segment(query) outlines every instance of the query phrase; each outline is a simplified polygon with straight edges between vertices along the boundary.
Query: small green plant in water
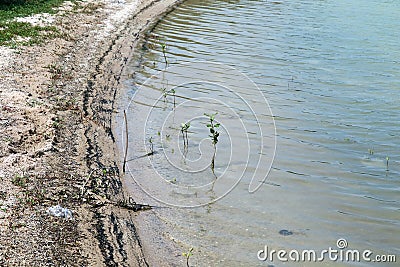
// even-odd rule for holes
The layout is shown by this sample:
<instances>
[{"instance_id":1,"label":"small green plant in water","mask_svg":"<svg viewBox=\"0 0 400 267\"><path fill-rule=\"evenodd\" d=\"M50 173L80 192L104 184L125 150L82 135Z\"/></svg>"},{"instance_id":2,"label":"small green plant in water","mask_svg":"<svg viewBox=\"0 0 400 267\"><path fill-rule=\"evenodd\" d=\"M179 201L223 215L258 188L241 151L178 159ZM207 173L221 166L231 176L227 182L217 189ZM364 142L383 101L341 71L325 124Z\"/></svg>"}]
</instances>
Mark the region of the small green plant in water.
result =
<instances>
[{"instance_id":1,"label":"small green plant in water","mask_svg":"<svg viewBox=\"0 0 400 267\"><path fill-rule=\"evenodd\" d=\"M150 155L154 154L154 148L153 137L150 137L149 140L150 153L148 154Z\"/></svg>"},{"instance_id":2,"label":"small green plant in water","mask_svg":"<svg viewBox=\"0 0 400 267\"><path fill-rule=\"evenodd\" d=\"M210 122L206 125L209 129L210 133L209 137L211 138L214 150L213 156L211 162L211 168L214 175L215 177L215 174L214 170L215 164L216 148L218 141L219 135L220 135L216 128L218 128L220 127L220 123L215 123L215 118L218 113L210 114L204 113L204 115L208 117L209 121Z\"/></svg>"},{"instance_id":3,"label":"small green plant in water","mask_svg":"<svg viewBox=\"0 0 400 267\"><path fill-rule=\"evenodd\" d=\"M176 107L176 93L175 89L171 89L169 92L169 94L173 96L173 100L174 108Z\"/></svg>"},{"instance_id":4,"label":"small green plant in water","mask_svg":"<svg viewBox=\"0 0 400 267\"><path fill-rule=\"evenodd\" d=\"M387 155L386 160L386 171L389 171L389 158Z\"/></svg>"},{"instance_id":5,"label":"small green plant in water","mask_svg":"<svg viewBox=\"0 0 400 267\"><path fill-rule=\"evenodd\" d=\"M166 66L168 66L168 61L166 55L166 51L167 47L166 42L165 42L161 44L162 51L164 59Z\"/></svg>"},{"instance_id":6,"label":"small green plant in water","mask_svg":"<svg viewBox=\"0 0 400 267\"><path fill-rule=\"evenodd\" d=\"M189 267L190 267L189 262L190 257L193 256L193 248L190 248L188 252L183 252L182 254L186 259L186 266Z\"/></svg>"},{"instance_id":7,"label":"small green plant in water","mask_svg":"<svg viewBox=\"0 0 400 267\"><path fill-rule=\"evenodd\" d=\"M190 122L186 122L188 123L181 123L181 132L183 137L184 145L184 149L187 150L188 146L188 130L190 127Z\"/></svg>"},{"instance_id":8,"label":"small green plant in water","mask_svg":"<svg viewBox=\"0 0 400 267\"><path fill-rule=\"evenodd\" d=\"M167 88L163 87L162 90L164 101L165 104L167 101L167 97L168 93Z\"/></svg>"}]
</instances>

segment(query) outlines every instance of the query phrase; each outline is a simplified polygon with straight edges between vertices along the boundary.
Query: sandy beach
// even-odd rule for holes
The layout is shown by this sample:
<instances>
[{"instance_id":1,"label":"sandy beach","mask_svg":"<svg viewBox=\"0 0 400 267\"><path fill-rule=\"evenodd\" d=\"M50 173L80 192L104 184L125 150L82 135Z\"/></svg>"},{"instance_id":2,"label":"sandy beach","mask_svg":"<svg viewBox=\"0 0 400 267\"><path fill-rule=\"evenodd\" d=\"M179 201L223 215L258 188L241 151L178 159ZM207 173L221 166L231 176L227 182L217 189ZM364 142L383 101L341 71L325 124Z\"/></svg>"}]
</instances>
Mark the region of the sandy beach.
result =
<instances>
[{"instance_id":1,"label":"sandy beach","mask_svg":"<svg viewBox=\"0 0 400 267\"><path fill-rule=\"evenodd\" d=\"M46 14L28 18L30 22L56 26L60 33L58 37L33 46L19 46L15 48L0 47L0 159L0 266L148 266L148 257L142 248L140 237L133 221L134 211L145 207L131 203L123 185L121 164L118 159L113 129L114 101L119 91L123 86L120 82L127 62L144 32L158 17L181 1L174 0L109 0L95 1L89 0L76 3L65 2L55 16ZM47 209L57 204L72 211L73 219L68 219L51 216Z\"/></svg>"}]
</instances>

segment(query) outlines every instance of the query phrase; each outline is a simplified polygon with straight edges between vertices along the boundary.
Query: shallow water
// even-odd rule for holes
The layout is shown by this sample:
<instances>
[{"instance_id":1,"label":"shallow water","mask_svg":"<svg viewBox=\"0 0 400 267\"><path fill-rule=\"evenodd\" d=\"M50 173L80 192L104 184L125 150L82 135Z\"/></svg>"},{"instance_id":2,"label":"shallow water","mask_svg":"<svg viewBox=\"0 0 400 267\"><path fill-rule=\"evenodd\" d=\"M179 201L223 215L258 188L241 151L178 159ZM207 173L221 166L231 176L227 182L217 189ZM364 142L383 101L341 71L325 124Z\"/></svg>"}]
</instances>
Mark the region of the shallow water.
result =
<instances>
[{"instance_id":1,"label":"shallow water","mask_svg":"<svg viewBox=\"0 0 400 267\"><path fill-rule=\"evenodd\" d=\"M400 3L396 1L203 1L189 0L165 17L149 35L140 55L130 61L134 79L125 81L129 86L128 98L134 98L127 108L130 139L128 183L140 185L145 201L159 205L187 206L202 206L188 209L174 208L157 210L156 214L165 224L169 237L186 248L194 247L192 263L198 266L267 266L269 262L259 262L256 253L266 245L271 249L325 249L336 246L337 239L346 238L350 249L369 249L378 254L397 254L400 258L400 154L400 93L400 30ZM215 177L210 167L213 149L206 125L208 119L202 114L217 112L216 119L221 123L220 134L215 161ZM184 147L180 124L191 121L187 153ZM167 44L166 53L169 68L165 69L162 45ZM260 183L258 190L251 195L248 189L256 189ZM151 156L144 156L152 150L156 153ZM225 65L217 65L209 62L219 62Z\"/></svg>"}]
</instances>

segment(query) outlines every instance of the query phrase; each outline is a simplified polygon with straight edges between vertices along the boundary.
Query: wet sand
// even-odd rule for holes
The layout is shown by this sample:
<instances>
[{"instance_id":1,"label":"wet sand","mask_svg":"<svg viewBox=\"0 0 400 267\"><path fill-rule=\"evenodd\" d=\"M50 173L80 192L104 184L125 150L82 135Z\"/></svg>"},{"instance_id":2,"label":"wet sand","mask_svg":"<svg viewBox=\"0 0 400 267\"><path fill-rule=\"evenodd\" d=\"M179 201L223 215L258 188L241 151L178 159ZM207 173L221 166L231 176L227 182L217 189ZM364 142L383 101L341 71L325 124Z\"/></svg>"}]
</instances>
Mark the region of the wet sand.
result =
<instances>
[{"instance_id":1,"label":"wet sand","mask_svg":"<svg viewBox=\"0 0 400 267\"><path fill-rule=\"evenodd\" d=\"M127 62L146 29L164 13L181 1L173 0L160 0L117 1L113 0L95 1L90 0L73 5L67 2L49 22L60 30L59 36L38 45L13 49L0 47L0 220L0 266L148 266L149 257L144 250L134 222L136 214L133 210L141 206L132 206L123 184L121 164L118 155L113 128L113 119L115 114L114 101L122 87L121 80ZM46 210L57 203L73 211L73 220L50 216Z\"/></svg>"}]
</instances>

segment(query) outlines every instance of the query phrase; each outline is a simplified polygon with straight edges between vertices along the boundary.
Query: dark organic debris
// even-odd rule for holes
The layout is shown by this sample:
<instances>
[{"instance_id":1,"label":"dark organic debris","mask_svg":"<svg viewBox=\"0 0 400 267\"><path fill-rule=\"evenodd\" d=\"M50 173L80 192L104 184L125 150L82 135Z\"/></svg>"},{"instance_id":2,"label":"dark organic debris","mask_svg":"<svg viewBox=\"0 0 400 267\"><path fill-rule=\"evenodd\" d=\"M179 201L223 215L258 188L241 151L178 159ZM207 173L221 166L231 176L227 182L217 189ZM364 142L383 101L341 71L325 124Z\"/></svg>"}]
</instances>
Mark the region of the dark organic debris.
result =
<instances>
[{"instance_id":1,"label":"dark organic debris","mask_svg":"<svg viewBox=\"0 0 400 267\"><path fill-rule=\"evenodd\" d=\"M146 204L142 204L136 203L130 196L128 200L129 201L118 201L118 202L113 205L115 205L119 207L123 208L137 212L138 211L145 210L149 210L153 207L151 206Z\"/></svg>"},{"instance_id":2,"label":"dark organic debris","mask_svg":"<svg viewBox=\"0 0 400 267\"><path fill-rule=\"evenodd\" d=\"M293 235L293 232L292 231L283 229L284 230L280 230L279 233L281 235L286 236Z\"/></svg>"}]
</instances>

